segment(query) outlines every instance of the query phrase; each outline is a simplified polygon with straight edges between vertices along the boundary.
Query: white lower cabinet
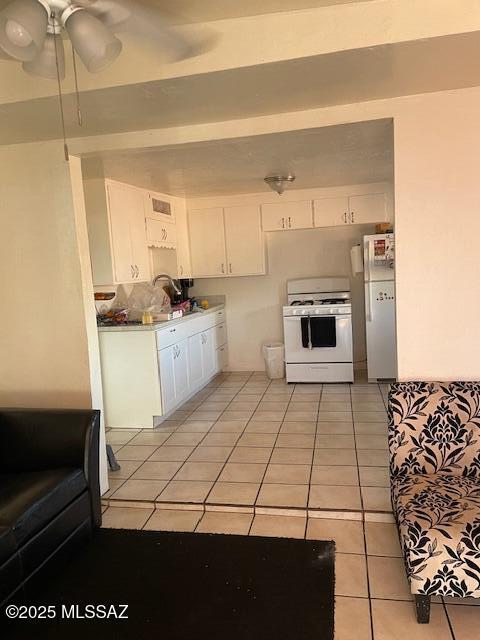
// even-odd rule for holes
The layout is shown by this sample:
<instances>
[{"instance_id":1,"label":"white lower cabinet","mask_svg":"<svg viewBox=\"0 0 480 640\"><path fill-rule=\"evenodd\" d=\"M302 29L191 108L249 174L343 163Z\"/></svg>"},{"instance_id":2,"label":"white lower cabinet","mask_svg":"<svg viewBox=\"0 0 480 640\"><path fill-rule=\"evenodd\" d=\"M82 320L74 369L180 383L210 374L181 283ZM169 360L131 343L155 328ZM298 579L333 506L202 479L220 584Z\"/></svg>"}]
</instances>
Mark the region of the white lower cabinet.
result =
<instances>
[{"instance_id":1,"label":"white lower cabinet","mask_svg":"<svg viewBox=\"0 0 480 640\"><path fill-rule=\"evenodd\" d=\"M228 351L227 346L226 344L221 347L219 347L216 351L217 366L219 371L222 371L227 366L228 362Z\"/></svg>"},{"instance_id":2,"label":"white lower cabinet","mask_svg":"<svg viewBox=\"0 0 480 640\"><path fill-rule=\"evenodd\" d=\"M167 413L180 403L187 397L190 388L189 375L189 363L188 340L183 341L161 350L159 353L159 366L163 409L164 413Z\"/></svg>"},{"instance_id":3,"label":"white lower cabinet","mask_svg":"<svg viewBox=\"0 0 480 640\"><path fill-rule=\"evenodd\" d=\"M189 362L190 382L192 389L200 386L203 380L202 344L201 334L199 333L192 336L188 339L189 357Z\"/></svg>"},{"instance_id":4,"label":"white lower cabinet","mask_svg":"<svg viewBox=\"0 0 480 640\"><path fill-rule=\"evenodd\" d=\"M224 308L217 309L163 326L148 328L126 327L99 329L99 337L106 426L112 428L133 428L152 429L158 422L158 418L169 415L209 382L215 374L227 366L226 322Z\"/></svg>"},{"instance_id":5,"label":"white lower cabinet","mask_svg":"<svg viewBox=\"0 0 480 640\"><path fill-rule=\"evenodd\" d=\"M162 401L162 415L169 414L191 395L197 391L210 380L213 376L227 365L226 339L226 326L224 310L221 310L188 323L157 332L157 340Z\"/></svg>"},{"instance_id":6,"label":"white lower cabinet","mask_svg":"<svg viewBox=\"0 0 480 640\"><path fill-rule=\"evenodd\" d=\"M176 405L182 401L188 396L190 388L189 371L189 359L188 340L185 340L173 346L174 369L175 391L175 399Z\"/></svg>"},{"instance_id":7,"label":"white lower cabinet","mask_svg":"<svg viewBox=\"0 0 480 640\"><path fill-rule=\"evenodd\" d=\"M202 358L204 379L207 379L213 376L218 371L216 357L216 351L214 335L214 328L213 328L201 333Z\"/></svg>"},{"instance_id":8,"label":"white lower cabinet","mask_svg":"<svg viewBox=\"0 0 480 640\"><path fill-rule=\"evenodd\" d=\"M175 380L174 371L173 350L173 346L164 349L158 352L161 388L162 404L163 412L167 413L173 409L175 405Z\"/></svg>"}]
</instances>

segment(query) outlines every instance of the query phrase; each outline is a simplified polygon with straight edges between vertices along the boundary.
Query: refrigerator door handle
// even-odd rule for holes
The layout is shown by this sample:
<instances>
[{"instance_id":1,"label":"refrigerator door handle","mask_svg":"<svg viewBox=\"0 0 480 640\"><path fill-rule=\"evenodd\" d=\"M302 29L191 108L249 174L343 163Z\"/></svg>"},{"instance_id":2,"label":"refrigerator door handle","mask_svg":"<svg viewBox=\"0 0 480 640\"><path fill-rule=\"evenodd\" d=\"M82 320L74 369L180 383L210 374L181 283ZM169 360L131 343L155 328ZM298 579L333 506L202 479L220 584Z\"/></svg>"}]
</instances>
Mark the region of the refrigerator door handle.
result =
<instances>
[{"instance_id":1,"label":"refrigerator door handle","mask_svg":"<svg viewBox=\"0 0 480 640\"><path fill-rule=\"evenodd\" d=\"M369 323L373 320L373 313L372 290L372 285L369 281L367 284L366 290L367 289L365 302L366 304L366 318Z\"/></svg>"},{"instance_id":2,"label":"refrigerator door handle","mask_svg":"<svg viewBox=\"0 0 480 640\"><path fill-rule=\"evenodd\" d=\"M371 282L371 275L372 253L372 241L368 239L366 249L366 257L365 261L366 265L365 278L367 282Z\"/></svg>"}]
</instances>

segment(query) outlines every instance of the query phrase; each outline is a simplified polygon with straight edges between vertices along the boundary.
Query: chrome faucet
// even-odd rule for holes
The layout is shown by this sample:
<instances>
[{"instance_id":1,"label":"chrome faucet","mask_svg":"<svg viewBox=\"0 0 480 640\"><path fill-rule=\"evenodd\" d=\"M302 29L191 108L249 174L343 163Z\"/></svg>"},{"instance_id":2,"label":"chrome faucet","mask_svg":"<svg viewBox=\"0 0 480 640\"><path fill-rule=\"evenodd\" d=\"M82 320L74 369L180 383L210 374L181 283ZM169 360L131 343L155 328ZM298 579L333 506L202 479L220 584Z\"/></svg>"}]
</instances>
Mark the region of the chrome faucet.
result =
<instances>
[{"instance_id":1,"label":"chrome faucet","mask_svg":"<svg viewBox=\"0 0 480 640\"><path fill-rule=\"evenodd\" d=\"M152 286L155 286L158 281L162 279L163 279L167 280L176 293L180 295L181 294L181 290L176 283L176 282L170 275L166 274L157 274L159 275L155 276L152 282Z\"/></svg>"}]
</instances>

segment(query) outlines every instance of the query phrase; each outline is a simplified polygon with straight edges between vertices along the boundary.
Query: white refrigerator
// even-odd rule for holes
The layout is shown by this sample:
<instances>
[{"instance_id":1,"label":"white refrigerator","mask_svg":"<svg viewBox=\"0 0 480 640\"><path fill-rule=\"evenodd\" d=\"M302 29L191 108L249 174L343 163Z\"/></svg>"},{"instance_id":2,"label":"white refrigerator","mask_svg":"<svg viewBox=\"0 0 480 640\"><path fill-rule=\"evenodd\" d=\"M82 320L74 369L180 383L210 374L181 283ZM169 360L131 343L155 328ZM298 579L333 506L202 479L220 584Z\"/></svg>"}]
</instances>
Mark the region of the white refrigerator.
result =
<instances>
[{"instance_id":1,"label":"white refrigerator","mask_svg":"<svg viewBox=\"0 0 480 640\"><path fill-rule=\"evenodd\" d=\"M365 235L363 244L364 256L365 299L367 356L368 378L370 382L380 379L396 379L397 373L396 349L395 304L395 241L394 234Z\"/></svg>"}]
</instances>

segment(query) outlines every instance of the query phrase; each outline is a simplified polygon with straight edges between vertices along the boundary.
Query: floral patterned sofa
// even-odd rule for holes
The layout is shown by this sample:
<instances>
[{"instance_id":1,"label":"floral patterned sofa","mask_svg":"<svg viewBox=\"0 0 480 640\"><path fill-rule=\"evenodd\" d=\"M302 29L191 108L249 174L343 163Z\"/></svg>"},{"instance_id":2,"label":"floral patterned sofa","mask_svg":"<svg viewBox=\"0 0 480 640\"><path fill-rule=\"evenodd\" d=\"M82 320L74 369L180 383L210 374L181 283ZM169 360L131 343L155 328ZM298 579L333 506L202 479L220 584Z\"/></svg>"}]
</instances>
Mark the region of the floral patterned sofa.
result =
<instances>
[{"instance_id":1,"label":"floral patterned sofa","mask_svg":"<svg viewBox=\"0 0 480 640\"><path fill-rule=\"evenodd\" d=\"M392 384L388 395L390 468L392 502L411 590L415 597L418 622L427 623L429 619L431 596L480 597L480 382L407 382Z\"/></svg>"}]
</instances>

